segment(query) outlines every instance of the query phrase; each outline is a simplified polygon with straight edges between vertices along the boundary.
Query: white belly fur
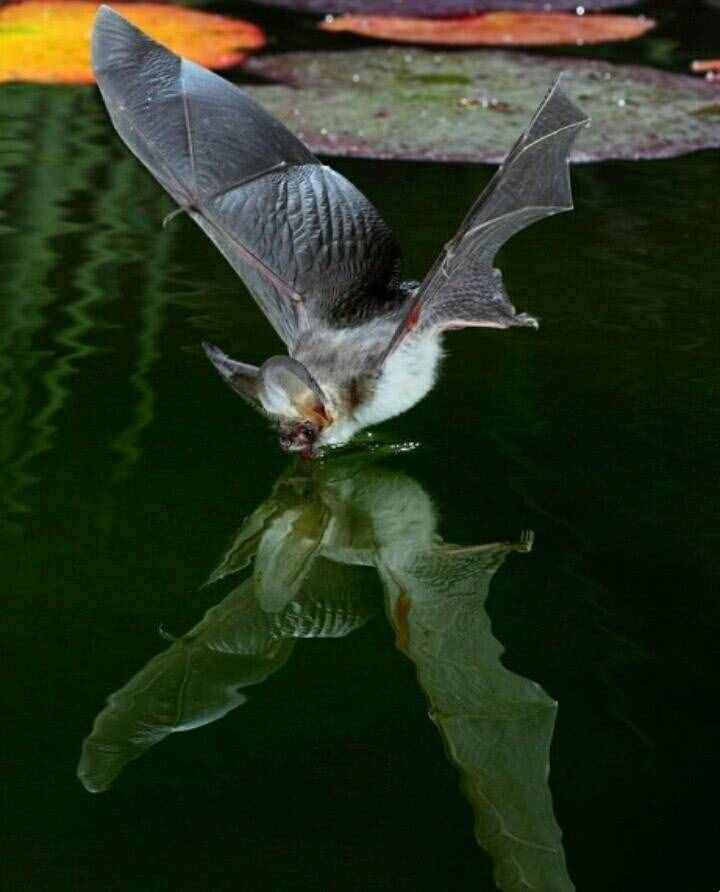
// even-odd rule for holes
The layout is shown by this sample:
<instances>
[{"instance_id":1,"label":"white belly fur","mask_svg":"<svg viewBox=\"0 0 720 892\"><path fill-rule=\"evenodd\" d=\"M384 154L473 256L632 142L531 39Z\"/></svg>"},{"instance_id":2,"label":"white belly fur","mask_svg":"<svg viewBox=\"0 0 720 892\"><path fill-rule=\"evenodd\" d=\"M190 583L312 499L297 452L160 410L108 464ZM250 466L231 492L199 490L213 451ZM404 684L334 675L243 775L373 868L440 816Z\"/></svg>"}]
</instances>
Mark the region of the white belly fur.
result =
<instances>
[{"instance_id":1,"label":"white belly fur","mask_svg":"<svg viewBox=\"0 0 720 892\"><path fill-rule=\"evenodd\" d=\"M372 398L357 409L353 418L342 421L328 428L324 442L330 444L344 443L358 431L403 413L420 401L432 388L435 382L442 353L440 336L427 334L416 338L410 338L388 358Z\"/></svg>"}]
</instances>

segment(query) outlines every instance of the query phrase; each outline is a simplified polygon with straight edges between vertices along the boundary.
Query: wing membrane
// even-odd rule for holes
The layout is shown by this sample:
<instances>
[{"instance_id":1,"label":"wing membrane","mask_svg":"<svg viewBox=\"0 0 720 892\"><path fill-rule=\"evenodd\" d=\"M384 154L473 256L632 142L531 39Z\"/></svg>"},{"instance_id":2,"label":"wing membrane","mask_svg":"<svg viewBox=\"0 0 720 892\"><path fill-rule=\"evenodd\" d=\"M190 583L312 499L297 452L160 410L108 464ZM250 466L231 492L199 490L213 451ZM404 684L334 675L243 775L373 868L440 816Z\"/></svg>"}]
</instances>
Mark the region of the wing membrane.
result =
<instances>
[{"instance_id":1,"label":"wing membrane","mask_svg":"<svg viewBox=\"0 0 720 892\"><path fill-rule=\"evenodd\" d=\"M525 314L517 314L504 289L500 273L492 267L494 258L501 246L516 233L540 219L573 208L568 163L569 151L578 133L589 120L561 90L559 77L539 107L529 125L487 187L471 208L456 235L446 246L410 303L408 310L387 351L391 352L408 332L418 329L437 327L446 329L473 326L501 328L520 325L538 326L536 320Z\"/></svg>"},{"instance_id":2,"label":"wing membrane","mask_svg":"<svg viewBox=\"0 0 720 892\"><path fill-rule=\"evenodd\" d=\"M99 10L93 36L93 60L98 84L113 122L122 139L181 207L199 224L236 270L284 342L291 348L299 330L320 319L342 318L344 308L365 293L383 293L396 270L400 253L389 229L366 198L340 174L321 164L296 137L238 88L209 71L164 49L106 6Z\"/></svg>"}]
</instances>

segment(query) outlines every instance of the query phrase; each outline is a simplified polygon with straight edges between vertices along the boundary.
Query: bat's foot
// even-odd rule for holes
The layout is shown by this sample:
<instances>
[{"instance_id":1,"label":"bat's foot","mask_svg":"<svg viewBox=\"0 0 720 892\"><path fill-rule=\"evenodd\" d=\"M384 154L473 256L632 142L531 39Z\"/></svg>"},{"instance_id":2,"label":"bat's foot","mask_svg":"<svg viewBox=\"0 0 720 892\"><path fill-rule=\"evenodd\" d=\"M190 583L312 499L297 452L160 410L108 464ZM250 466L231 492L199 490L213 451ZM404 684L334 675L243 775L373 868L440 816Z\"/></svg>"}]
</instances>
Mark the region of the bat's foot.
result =
<instances>
[{"instance_id":1,"label":"bat's foot","mask_svg":"<svg viewBox=\"0 0 720 892\"><path fill-rule=\"evenodd\" d=\"M513 318L513 322L514 326L529 327L536 329L540 328L538 319L526 313L515 314Z\"/></svg>"}]
</instances>

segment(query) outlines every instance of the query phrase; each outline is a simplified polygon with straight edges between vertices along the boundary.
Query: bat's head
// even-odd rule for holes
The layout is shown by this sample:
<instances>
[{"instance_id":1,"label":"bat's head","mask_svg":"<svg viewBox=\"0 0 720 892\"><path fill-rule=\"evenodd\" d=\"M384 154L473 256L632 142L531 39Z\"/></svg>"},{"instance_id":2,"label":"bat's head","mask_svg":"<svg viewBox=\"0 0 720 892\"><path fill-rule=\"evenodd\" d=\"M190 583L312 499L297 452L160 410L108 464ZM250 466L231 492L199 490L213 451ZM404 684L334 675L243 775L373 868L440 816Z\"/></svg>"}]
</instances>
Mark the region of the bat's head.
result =
<instances>
[{"instance_id":1,"label":"bat's head","mask_svg":"<svg viewBox=\"0 0 720 892\"><path fill-rule=\"evenodd\" d=\"M286 356L271 357L259 368L232 360L216 347L206 343L202 347L222 377L231 388L269 418L277 426L280 448L286 452L299 452L306 457L316 457L325 431L332 423L326 395L305 366L296 360Z\"/></svg>"}]
</instances>

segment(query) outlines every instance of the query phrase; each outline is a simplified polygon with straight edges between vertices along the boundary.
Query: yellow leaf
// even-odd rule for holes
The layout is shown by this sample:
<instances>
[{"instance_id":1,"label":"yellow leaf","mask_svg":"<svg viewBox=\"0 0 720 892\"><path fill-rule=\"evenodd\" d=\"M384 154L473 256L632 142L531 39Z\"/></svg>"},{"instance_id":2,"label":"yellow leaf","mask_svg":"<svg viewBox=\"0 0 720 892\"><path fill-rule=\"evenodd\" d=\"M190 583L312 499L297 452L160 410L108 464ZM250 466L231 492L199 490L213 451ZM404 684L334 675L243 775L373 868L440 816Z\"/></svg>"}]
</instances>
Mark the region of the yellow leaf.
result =
<instances>
[{"instance_id":1,"label":"yellow leaf","mask_svg":"<svg viewBox=\"0 0 720 892\"><path fill-rule=\"evenodd\" d=\"M89 84L94 82L90 59L90 37L96 12L100 4L83 0L59 0L55 2L27 1L0 7L0 81L31 81L47 83ZM188 9L155 3L119 3L113 4L114 9L151 36L177 53L207 67L219 69L235 66L245 58L245 51L262 47L265 41L263 31L255 25L245 21Z\"/></svg>"}]
</instances>

